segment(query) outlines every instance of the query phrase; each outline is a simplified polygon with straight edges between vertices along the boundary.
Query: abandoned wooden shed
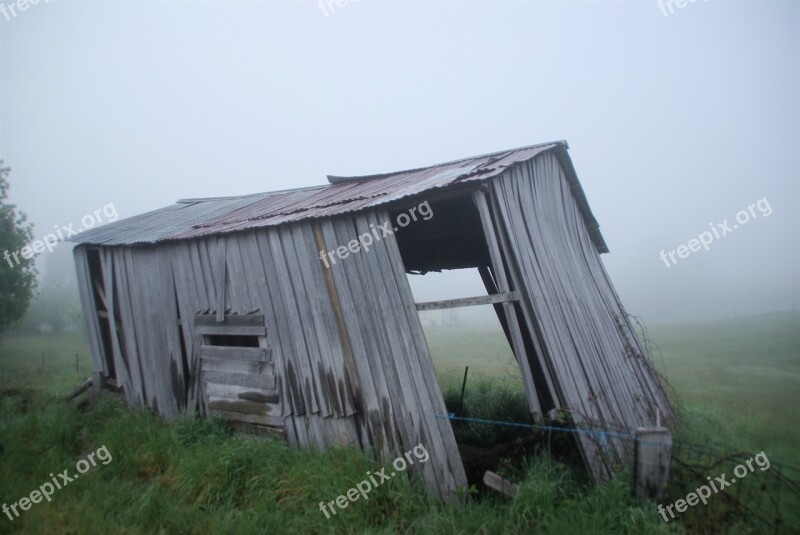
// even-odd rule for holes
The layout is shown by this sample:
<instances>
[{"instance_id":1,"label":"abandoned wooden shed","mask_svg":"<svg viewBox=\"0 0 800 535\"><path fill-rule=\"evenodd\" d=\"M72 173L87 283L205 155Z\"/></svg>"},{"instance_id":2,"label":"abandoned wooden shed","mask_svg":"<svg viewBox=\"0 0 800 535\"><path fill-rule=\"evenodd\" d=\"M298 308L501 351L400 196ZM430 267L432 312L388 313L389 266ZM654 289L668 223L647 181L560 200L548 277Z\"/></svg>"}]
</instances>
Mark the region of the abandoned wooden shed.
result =
<instances>
[{"instance_id":1,"label":"abandoned wooden shed","mask_svg":"<svg viewBox=\"0 0 800 535\"><path fill-rule=\"evenodd\" d=\"M330 177L328 185L238 197L180 200L174 205L81 233L74 251L94 369L123 389L128 404L150 406L168 419L186 411L212 414L282 432L291 443L323 449L332 444L350 444L373 449L381 460L389 460L421 442L429 449L430 462L415 465L431 491L446 499L467 481L417 310L477 303L493 304L520 367L532 415L540 421L552 410L568 411L578 427L616 431L654 424L657 410L667 424L673 414L659 380L643 352L600 259L607 248L578 180L564 142L552 142L405 171L361 177ZM470 267L478 268L488 295L431 304L415 304L406 274ZM579 434L580 451L594 479L603 479L630 456L630 443L610 435Z\"/></svg>"}]
</instances>

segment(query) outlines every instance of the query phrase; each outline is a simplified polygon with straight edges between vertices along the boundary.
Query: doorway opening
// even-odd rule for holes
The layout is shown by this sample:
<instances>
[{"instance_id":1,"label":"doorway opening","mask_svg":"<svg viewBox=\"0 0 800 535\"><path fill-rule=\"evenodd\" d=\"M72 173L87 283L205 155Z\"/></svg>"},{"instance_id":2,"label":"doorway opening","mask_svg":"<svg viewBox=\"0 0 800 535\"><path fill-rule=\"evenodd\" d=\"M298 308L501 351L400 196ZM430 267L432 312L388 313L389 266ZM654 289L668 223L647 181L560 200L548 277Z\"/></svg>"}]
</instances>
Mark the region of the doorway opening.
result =
<instances>
[{"instance_id":1,"label":"doorway opening","mask_svg":"<svg viewBox=\"0 0 800 535\"><path fill-rule=\"evenodd\" d=\"M395 235L432 358L468 481L482 490L485 471L500 473L519 472L525 460L551 438L531 426L541 422L554 403L546 396L547 388L537 380L537 370L532 369L533 344L519 306L519 293L515 291L497 245L494 227L487 207L472 189L455 196L428 200L432 218L411 223ZM393 219L420 203L418 198L390 212Z\"/></svg>"}]
</instances>

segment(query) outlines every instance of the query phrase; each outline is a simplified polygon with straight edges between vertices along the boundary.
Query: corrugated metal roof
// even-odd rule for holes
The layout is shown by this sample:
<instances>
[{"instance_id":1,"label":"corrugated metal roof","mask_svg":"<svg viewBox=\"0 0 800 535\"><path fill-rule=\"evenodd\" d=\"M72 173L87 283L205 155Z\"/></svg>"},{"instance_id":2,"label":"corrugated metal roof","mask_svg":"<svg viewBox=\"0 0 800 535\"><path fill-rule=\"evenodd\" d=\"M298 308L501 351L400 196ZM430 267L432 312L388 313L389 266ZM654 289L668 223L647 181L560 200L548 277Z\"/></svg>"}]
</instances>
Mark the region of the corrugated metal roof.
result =
<instances>
[{"instance_id":1,"label":"corrugated metal roof","mask_svg":"<svg viewBox=\"0 0 800 535\"><path fill-rule=\"evenodd\" d=\"M185 239L283 224L313 218L323 218L361 210L392 202L428 191L445 188L468 182L485 180L499 174L512 165L529 160L542 152L557 148L566 156L567 142L559 141L489 154L406 171L358 177L328 177L331 184L327 185L236 197L180 200L174 205L85 231L71 240L80 243L102 245L127 245L155 243L168 240ZM602 250L605 246L587 204L582 207L597 247Z\"/></svg>"}]
</instances>

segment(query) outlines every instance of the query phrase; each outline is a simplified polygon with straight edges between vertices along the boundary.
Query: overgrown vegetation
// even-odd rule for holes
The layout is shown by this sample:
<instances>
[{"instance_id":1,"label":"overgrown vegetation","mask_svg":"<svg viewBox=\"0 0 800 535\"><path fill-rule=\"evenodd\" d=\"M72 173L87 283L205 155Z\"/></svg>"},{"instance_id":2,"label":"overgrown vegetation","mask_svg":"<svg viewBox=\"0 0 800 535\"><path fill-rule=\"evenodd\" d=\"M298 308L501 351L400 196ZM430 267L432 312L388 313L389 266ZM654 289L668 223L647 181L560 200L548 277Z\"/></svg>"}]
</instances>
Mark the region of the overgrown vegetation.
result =
<instances>
[{"instance_id":1,"label":"overgrown vegetation","mask_svg":"<svg viewBox=\"0 0 800 535\"><path fill-rule=\"evenodd\" d=\"M2 166L4 161L0 160L0 255L4 256L0 264L0 333L4 332L12 323L23 317L36 287L36 270L32 251L25 250L27 259L20 254L33 238L32 224L27 223L27 217L15 205L8 203L8 197L10 168Z\"/></svg>"},{"instance_id":2,"label":"overgrown vegetation","mask_svg":"<svg viewBox=\"0 0 800 535\"><path fill-rule=\"evenodd\" d=\"M231 434L222 423L186 418L169 425L146 410L128 410L121 401L108 395L84 412L36 392L4 392L0 406L0 445L2 449L0 502L13 503L50 479L48 474L74 467L76 461L104 444L114 458L55 493L52 502L36 504L12 522L0 517L0 533L247 533L569 533L669 533L670 529L653 515L651 505L634 503L627 484L621 480L593 489L577 484L569 468L538 456L527 465L519 496L514 501L491 497L462 506L453 503L444 505L427 498L422 481L396 477L371 493L368 501L357 501L329 520L319 511L318 502L333 500L377 468L376 463L359 450L335 448L322 454L296 450L278 439Z\"/></svg>"},{"instance_id":3,"label":"overgrown vegetation","mask_svg":"<svg viewBox=\"0 0 800 535\"><path fill-rule=\"evenodd\" d=\"M11 533L377 533L749 533L752 528L720 499L693 508L678 521L665 525L653 503L637 503L631 498L629 473L598 487L588 484L577 460L567 454L576 451L564 434L542 435L527 429L470 423L453 425L464 455L475 454L466 469L480 475L483 462L494 462L493 469L522 485L514 501L478 488L467 505L441 504L427 498L421 480L396 478L328 520L319 510L319 502L333 500L379 467L367 454L351 449L332 449L323 454L297 450L275 439L232 434L222 423L184 418L170 425L146 410L130 410L110 395L83 412L57 399L90 370L84 341L76 334L6 337L0 347L0 505L14 503L50 479L48 474L74 468L76 461L105 444L114 459L54 494L52 503L38 503L12 522L0 515L0 534ZM794 429L783 421L790 413L740 415L746 399L761 410L796 398L797 389L781 372L795 373L798 368L796 336L799 315L707 325L708 337L688 326L657 333L664 355L656 362L665 369L684 404L683 425L676 439L732 451L765 451L773 462L796 464L797 450L790 447ZM519 382L512 378L499 341L482 332L458 334L459 349L445 356L452 372L441 374L449 411L470 418L527 422L527 404ZM480 356L467 352L469 347L491 350L490 359L498 361L497 373L473 374L480 366ZM741 373L741 365L756 366L762 372L729 390L727 381ZM463 408L459 405L463 368L456 359L466 354L471 364ZM798 532L798 520L788 515L782 533ZM768 473L755 472L742 483L756 487ZM791 493L780 496L786 511L797 508ZM701 473L713 477L729 469L717 466ZM442 359L436 345L447 346L444 333L434 347L434 359ZM766 348L750 340L770 338ZM688 490L676 487L670 501ZM76 372L74 356L83 354Z\"/></svg>"},{"instance_id":4,"label":"overgrown vegetation","mask_svg":"<svg viewBox=\"0 0 800 535\"><path fill-rule=\"evenodd\" d=\"M446 389L443 393L448 412L465 419L486 420L533 424L527 400L523 391L505 382L489 379L479 378L466 385L463 407L461 403L461 387L453 385ZM467 421L453 421L453 427L458 443L479 447L484 447L521 440L531 434L529 429L516 427L478 423Z\"/></svg>"}]
</instances>

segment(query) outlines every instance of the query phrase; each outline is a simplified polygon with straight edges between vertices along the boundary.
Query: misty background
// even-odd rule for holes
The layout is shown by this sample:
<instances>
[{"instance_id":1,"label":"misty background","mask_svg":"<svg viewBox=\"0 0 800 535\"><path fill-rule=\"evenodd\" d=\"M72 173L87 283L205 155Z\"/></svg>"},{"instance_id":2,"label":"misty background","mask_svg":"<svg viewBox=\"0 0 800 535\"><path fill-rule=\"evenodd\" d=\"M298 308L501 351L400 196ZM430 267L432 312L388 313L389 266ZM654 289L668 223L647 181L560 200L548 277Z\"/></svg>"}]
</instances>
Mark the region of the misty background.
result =
<instances>
[{"instance_id":1,"label":"misty background","mask_svg":"<svg viewBox=\"0 0 800 535\"><path fill-rule=\"evenodd\" d=\"M51 0L0 20L0 156L11 169L11 200L30 216L36 239L112 204L121 219L170 204L181 198L238 195L327 183L326 174L358 175L399 170L564 138L587 196L611 252L601 256L627 310L653 323L710 320L800 307L800 4L796 2L693 2L664 17L657 0L630 2L350 2L342 7L314 2L66 2ZM485 294L475 272L410 277L418 301ZM732 227L737 213L761 201L771 207L723 237L668 268L660 257L727 219ZM69 286L73 270L68 245L59 245L55 254L45 252L39 260L43 292Z\"/></svg>"}]
</instances>

